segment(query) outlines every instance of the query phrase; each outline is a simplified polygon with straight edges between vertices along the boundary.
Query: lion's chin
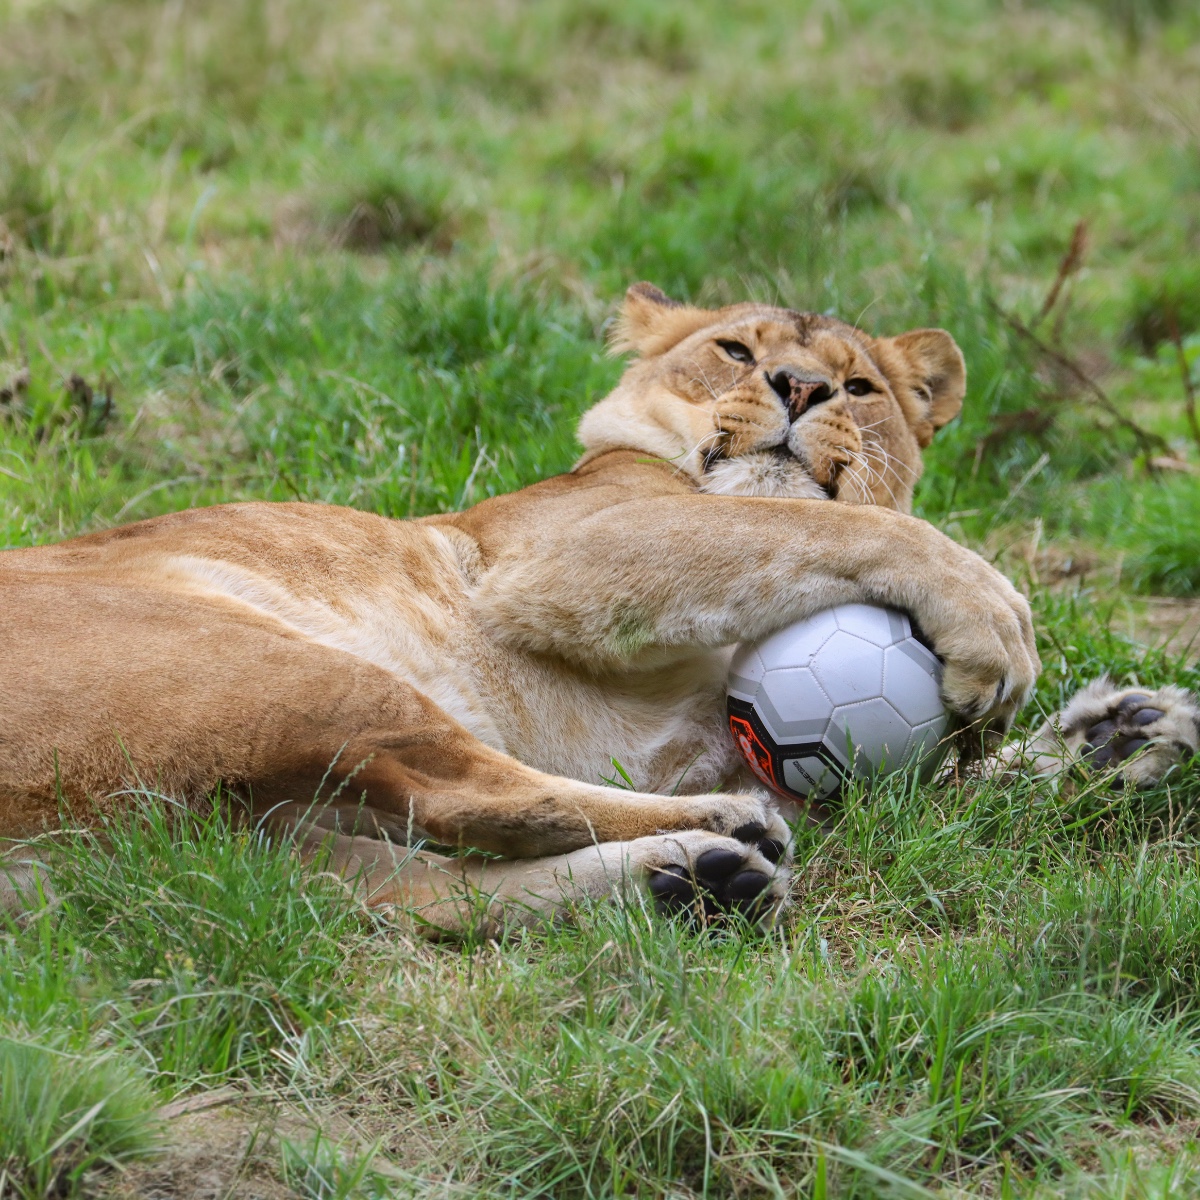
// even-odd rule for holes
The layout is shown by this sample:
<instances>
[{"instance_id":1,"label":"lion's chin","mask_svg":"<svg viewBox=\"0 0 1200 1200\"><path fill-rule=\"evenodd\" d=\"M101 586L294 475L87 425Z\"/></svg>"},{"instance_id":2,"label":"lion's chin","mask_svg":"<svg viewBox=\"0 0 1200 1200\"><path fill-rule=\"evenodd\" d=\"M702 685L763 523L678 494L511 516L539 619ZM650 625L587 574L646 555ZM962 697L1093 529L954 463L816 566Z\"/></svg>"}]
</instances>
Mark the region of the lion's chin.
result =
<instances>
[{"instance_id":1,"label":"lion's chin","mask_svg":"<svg viewBox=\"0 0 1200 1200\"><path fill-rule=\"evenodd\" d=\"M708 494L734 496L830 500L830 493L814 479L806 467L791 454L782 454L777 450L765 450L718 460L711 465L702 478L700 490Z\"/></svg>"}]
</instances>

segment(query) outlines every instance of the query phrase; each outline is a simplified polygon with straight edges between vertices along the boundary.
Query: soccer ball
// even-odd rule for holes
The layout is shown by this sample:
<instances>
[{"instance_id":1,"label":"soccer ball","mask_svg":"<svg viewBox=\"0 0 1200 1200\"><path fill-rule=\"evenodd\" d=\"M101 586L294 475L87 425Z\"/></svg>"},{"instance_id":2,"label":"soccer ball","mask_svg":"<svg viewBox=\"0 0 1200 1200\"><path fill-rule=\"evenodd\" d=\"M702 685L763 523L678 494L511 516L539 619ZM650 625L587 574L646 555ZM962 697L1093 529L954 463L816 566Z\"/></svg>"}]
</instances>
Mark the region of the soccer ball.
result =
<instances>
[{"instance_id":1,"label":"soccer ball","mask_svg":"<svg viewBox=\"0 0 1200 1200\"><path fill-rule=\"evenodd\" d=\"M940 761L939 745L949 722L940 694L941 663L902 612L864 604L845 604L793 624L758 643L739 646L732 660L728 685L728 713L731 732L752 771L763 782L788 798L820 800L832 796L850 775L869 779L885 771L913 765L927 779Z\"/></svg>"}]
</instances>

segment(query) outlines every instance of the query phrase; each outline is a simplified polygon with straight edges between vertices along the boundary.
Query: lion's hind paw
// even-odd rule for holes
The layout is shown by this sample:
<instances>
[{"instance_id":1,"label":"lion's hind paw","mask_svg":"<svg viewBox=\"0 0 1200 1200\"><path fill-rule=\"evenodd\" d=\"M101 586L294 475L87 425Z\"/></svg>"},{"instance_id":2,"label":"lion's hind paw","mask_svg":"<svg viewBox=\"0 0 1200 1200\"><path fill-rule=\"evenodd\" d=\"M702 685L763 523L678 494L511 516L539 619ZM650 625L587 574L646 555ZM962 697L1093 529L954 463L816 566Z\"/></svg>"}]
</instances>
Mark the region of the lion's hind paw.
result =
<instances>
[{"instance_id":1,"label":"lion's hind paw","mask_svg":"<svg viewBox=\"0 0 1200 1200\"><path fill-rule=\"evenodd\" d=\"M659 912L685 914L708 922L730 912L739 914L749 920L770 924L786 899L790 873L786 842L771 829L750 843L700 832L672 834L643 840L642 865L647 875L647 886Z\"/></svg>"},{"instance_id":2,"label":"lion's hind paw","mask_svg":"<svg viewBox=\"0 0 1200 1200\"><path fill-rule=\"evenodd\" d=\"M1092 770L1116 771L1113 782L1128 782L1139 788L1155 786L1173 766L1200 751L1200 710L1193 695L1180 687L1166 686L1158 689L1118 688L1102 677L1079 691L1055 720L1044 725L1028 748L1036 770L1046 772L1075 761Z\"/></svg>"}]
</instances>

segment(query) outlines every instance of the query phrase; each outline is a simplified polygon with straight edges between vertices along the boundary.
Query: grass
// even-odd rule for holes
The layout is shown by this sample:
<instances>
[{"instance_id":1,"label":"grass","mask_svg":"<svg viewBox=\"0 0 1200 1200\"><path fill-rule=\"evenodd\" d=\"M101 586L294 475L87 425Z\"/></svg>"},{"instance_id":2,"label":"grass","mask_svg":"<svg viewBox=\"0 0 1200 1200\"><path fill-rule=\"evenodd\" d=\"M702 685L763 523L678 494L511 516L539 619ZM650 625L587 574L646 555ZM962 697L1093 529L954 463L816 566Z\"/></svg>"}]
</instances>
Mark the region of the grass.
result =
<instances>
[{"instance_id":1,"label":"grass","mask_svg":"<svg viewBox=\"0 0 1200 1200\"><path fill-rule=\"evenodd\" d=\"M26 1030L16 1029L0 1034L0 1193L35 1197L69 1194L89 1172L156 1149L157 1133L152 1092L142 1071L109 1053L71 1053L30 1038Z\"/></svg>"},{"instance_id":2,"label":"grass","mask_svg":"<svg viewBox=\"0 0 1200 1200\"><path fill-rule=\"evenodd\" d=\"M132 990L137 1000L116 1019L127 1023L160 1074L186 1081L237 1074L253 1076L272 1064L272 1052L292 1039L316 1035L341 1014L347 942L354 940L359 919L338 881L313 880L287 848L232 830L227 814L217 807L207 819L170 818L160 798L144 797L135 807L137 818L101 826L96 836L115 853L97 855L94 839L71 833L56 846L53 873L61 911L53 923L54 957L75 960L102 990Z\"/></svg>"},{"instance_id":3,"label":"grass","mask_svg":"<svg viewBox=\"0 0 1200 1200\"><path fill-rule=\"evenodd\" d=\"M188 506L241 498L324 499L403 517L466 505L570 466L575 420L620 374L601 346L616 296L639 277L700 303L756 297L835 313L881 332L941 323L961 342L971 371L966 410L931 448L917 511L993 557L1031 592L1046 666L1027 725L1093 675L1200 686L1190 658L1128 636L1145 596L1197 594L1200 455L1184 415L1180 354L1195 382L1200 354L1195 197L1200 181L1200 26L1194 6L1170 0L749 3L558 0L516 8L490 0L196 5L0 0L0 545L28 545ZM213 815L186 818L146 797L93 841L68 833L47 848L59 897L0 933L0 1196L192 1194L202 1167L224 1194L307 1196L1158 1196L1191 1190L1200 1159L1196 785L1187 772L1145 797L1030 783L922 789L898 779L847 800L831 829L801 832L794 908L771 937L702 937L638 911L599 906L576 926L492 945L433 948L366 916L341 886Z\"/></svg>"}]
</instances>

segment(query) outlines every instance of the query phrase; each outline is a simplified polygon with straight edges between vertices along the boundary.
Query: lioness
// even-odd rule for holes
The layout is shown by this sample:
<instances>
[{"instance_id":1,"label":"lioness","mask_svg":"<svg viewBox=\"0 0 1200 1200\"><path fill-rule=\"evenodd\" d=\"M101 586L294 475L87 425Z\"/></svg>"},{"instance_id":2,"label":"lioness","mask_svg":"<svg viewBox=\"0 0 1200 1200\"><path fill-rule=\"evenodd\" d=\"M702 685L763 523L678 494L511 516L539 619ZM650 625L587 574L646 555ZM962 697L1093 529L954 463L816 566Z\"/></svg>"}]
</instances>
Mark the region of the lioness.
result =
<instances>
[{"instance_id":1,"label":"lioness","mask_svg":"<svg viewBox=\"0 0 1200 1200\"><path fill-rule=\"evenodd\" d=\"M615 390L584 415L578 434L586 452L571 472L456 513L403 521L320 504L250 503L191 510L0 557L0 837L22 838L58 821L60 788L78 818L120 804L132 778L170 795L200 800L220 783L244 797L256 819L296 828L306 848L330 839L337 867L361 880L372 902L410 905L437 929L489 928L557 915L578 898L644 886L659 905L741 909L769 921L787 896L788 828L769 799L749 785L725 723L724 684L729 647L840 602L873 601L911 612L944 661L944 698L961 719L1004 727L1028 695L1039 669L1028 603L990 564L908 513L924 446L960 410L966 385L963 357L949 333L925 329L877 339L833 318L750 303L709 310L677 303L646 283L627 291L613 346L636 354ZM450 857L402 848L417 842L491 852ZM617 758L639 791L601 786Z\"/></svg>"}]
</instances>

